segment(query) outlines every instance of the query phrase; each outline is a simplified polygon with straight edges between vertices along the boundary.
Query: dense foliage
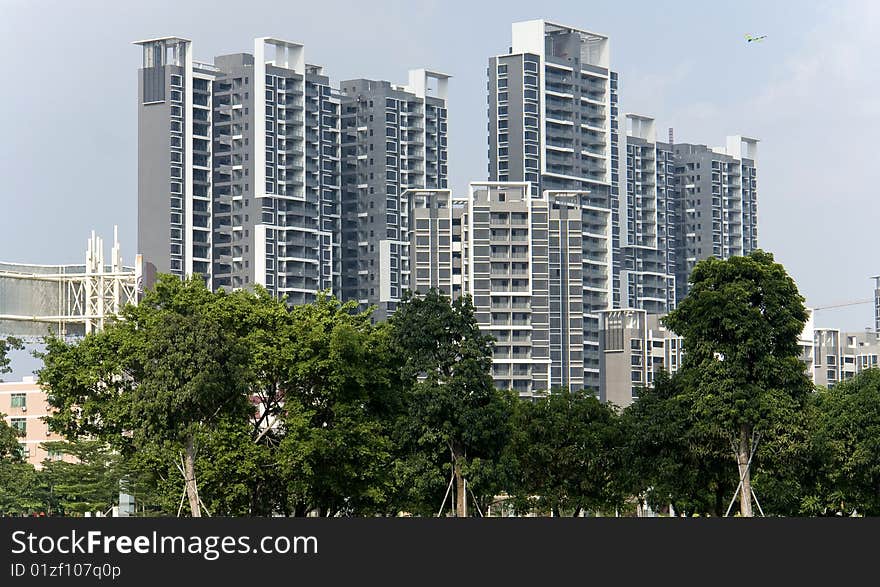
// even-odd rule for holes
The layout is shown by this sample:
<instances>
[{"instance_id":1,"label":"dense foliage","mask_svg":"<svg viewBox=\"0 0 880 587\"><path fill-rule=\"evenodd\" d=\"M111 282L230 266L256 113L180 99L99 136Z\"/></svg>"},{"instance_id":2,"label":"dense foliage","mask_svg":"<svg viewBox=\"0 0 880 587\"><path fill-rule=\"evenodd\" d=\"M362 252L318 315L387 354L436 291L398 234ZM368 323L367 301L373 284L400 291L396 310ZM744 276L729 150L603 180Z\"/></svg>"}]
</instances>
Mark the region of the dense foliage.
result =
<instances>
[{"instance_id":1,"label":"dense foliage","mask_svg":"<svg viewBox=\"0 0 880 587\"><path fill-rule=\"evenodd\" d=\"M54 456L37 469L21 460L16 431L0 419L0 514L80 515L107 511L118 503L120 491L133 495L138 515L308 516L479 515L489 512L561 516L630 514L638 508L678 514L724 516L738 494L740 502L752 492L766 515L880 514L880 372L870 370L829 390L813 392L798 358L797 340L805 318L802 299L782 267L760 250L749 257L701 262L693 272L690 294L666 322L684 338L685 360L677 374L660 373L632 405L620 410L585 391L562 389L525 401L494 386L491 370L493 340L479 330L470 298L451 300L435 291L406 298L389 321L374 323L369 313L327 295L292 309L263 290L212 293L199 281L163 277L137 307L127 307L120 319L76 342L49 338L39 379L55 411L48 423L67 440L47 446ZM7 367L6 354L18 341L0 346L0 371Z\"/></svg>"}]
</instances>

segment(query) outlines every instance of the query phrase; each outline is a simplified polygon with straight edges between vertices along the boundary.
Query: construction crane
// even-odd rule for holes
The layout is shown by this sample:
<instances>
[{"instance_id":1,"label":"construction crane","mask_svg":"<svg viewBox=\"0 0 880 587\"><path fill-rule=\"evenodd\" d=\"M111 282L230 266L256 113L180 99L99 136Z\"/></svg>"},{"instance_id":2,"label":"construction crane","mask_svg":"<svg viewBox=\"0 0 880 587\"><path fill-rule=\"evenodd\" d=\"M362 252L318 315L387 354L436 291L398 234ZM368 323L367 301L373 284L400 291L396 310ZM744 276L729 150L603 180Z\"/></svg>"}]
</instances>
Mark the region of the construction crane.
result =
<instances>
[{"instance_id":1,"label":"construction crane","mask_svg":"<svg viewBox=\"0 0 880 587\"><path fill-rule=\"evenodd\" d=\"M842 307L874 303L874 299L866 299L864 300L860 300L827 305L823 306L814 307L811 309L815 312L816 311Z\"/></svg>"}]
</instances>

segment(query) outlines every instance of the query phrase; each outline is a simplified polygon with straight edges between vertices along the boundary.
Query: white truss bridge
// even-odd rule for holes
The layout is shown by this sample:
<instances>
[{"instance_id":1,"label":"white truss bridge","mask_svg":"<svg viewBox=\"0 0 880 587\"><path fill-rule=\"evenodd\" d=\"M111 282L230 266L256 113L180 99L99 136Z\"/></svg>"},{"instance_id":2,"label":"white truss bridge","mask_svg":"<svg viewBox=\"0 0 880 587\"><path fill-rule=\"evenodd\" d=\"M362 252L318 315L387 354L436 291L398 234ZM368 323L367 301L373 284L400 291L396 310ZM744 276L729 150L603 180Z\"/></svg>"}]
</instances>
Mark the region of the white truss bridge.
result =
<instances>
[{"instance_id":1,"label":"white truss bridge","mask_svg":"<svg viewBox=\"0 0 880 587\"><path fill-rule=\"evenodd\" d=\"M40 342L47 333L65 337L77 337L102 329L106 320L117 314L129 303L136 304L142 285L139 259L133 267L123 266L117 230L114 226L114 241L109 262L105 262L103 239L91 233L85 254L85 265L31 265L0 261L0 336L15 336L31 342Z\"/></svg>"}]
</instances>

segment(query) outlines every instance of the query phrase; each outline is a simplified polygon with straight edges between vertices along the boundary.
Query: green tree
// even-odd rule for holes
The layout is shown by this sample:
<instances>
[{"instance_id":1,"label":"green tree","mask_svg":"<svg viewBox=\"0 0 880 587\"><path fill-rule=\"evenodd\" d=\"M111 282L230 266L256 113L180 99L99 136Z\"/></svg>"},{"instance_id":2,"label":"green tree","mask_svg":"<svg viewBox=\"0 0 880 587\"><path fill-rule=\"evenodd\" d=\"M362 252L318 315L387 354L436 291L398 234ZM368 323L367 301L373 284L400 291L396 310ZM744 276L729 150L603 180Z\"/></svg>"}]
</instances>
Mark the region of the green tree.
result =
<instances>
[{"instance_id":1,"label":"green tree","mask_svg":"<svg viewBox=\"0 0 880 587\"><path fill-rule=\"evenodd\" d=\"M97 440L79 440L74 442L62 441L42 443L47 451L72 456L72 461L48 459L44 460L42 469L39 474L50 493L56 513L63 515L83 515L87 512L106 512L116 503L120 489L119 455L110 449L105 442Z\"/></svg>"},{"instance_id":2,"label":"green tree","mask_svg":"<svg viewBox=\"0 0 880 587\"><path fill-rule=\"evenodd\" d=\"M411 485L424 490L415 500L423 510L427 510L425 501L434 497L443 470L436 467L443 452L450 457L455 485L456 511L458 516L467 516L466 475L491 470L490 465L498 460L509 439L513 397L496 389L491 374L493 340L479 330L470 298L466 296L451 302L435 289L422 296L410 295L402 302L391 320L394 331L394 346L406 390L406 416L401 420L400 441L410 456L409 464L417 480ZM485 492L494 490L487 474Z\"/></svg>"},{"instance_id":3,"label":"green tree","mask_svg":"<svg viewBox=\"0 0 880 587\"><path fill-rule=\"evenodd\" d=\"M848 514L854 510L865 515L880 515L880 369L870 369L832 387L819 391L816 404L817 411L813 439L815 450L819 460L819 474L815 491L805 503L805 509L814 513L830 512Z\"/></svg>"},{"instance_id":4,"label":"green tree","mask_svg":"<svg viewBox=\"0 0 880 587\"><path fill-rule=\"evenodd\" d=\"M393 443L390 436L392 424L401 407L399 379L390 349L390 334L386 325L373 326L368 312L358 312L354 303L343 304L331 296L321 296L312 304L294 307L290 314L290 330L284 344L291 359L280 371L284 401L278 458L286 477L290 511L298 516L314 510L323 515L367 514L387 510L392 496Z\"/></svg>"},{"instance_id":5,"label":"green tree","mask_svg":"<svg viewBox=\"0 0 880 587\"><path fill-rule=\"evenodd\" d=\"M671 505L675 511L688 515L705 514L724 515L727 505L726 501L735 488L738 481L729 465L730 446L728 438L715 427L698 426L693 394L685 393L681 379L662 372L655 375L652 387L640 390L638 399L624 409L621 419L626 441L626 449L621 470L622 482L630 492L655 510L660 511Z\"/></svg>"},{"instance_id":6,"label":"green tree","mask_svg":"<svg viewBox=\"0 0 880 587\"><path fill-rule=\"evenodd\" d=\"M46 494L33 466L25 462L19 441L21 435L17 429L8 424L5 418L5 414L0 413L0 515L23 515L40 511L47 511Z\"/></svg>"},{"instance_id":7,"label":"green tree","mask_svg":"<svg viewBox=\"0 0 880 587\"><path fill-rule=\"evenodd\" d=\"M254 293L237 292L224 298L222 312L227 313L249 349L254 378L251 388L252 398L260 407L251 420L253 440L260 448L243 446L235 461L261 474L251 478L253 502L250 511L266 511L271 496L280 511L302 516L313 510L325 515L365 514L389 509L392 498L392 445L388 429L401 408L400 379L390 351L390 331L386 324L372 325L369 312L358 312L356 303L343 304L329 294L320 294L314 303L289 308L283 300L274 300L260 287ZM207 467L223 460L221 456L206 462ZM213 440L229 445L228 439L218 437ZM218 480L229 475L216 474L210 477ZM237 492L243 495L243 485L239 483Z\"/></svg>"},{"instance_id":8,"label":"green tree","mask_svg":"<svg viewBox=\"0 0 880 587\"><path fill-rule=\"evenodd\" d=\"M38 513L51 514L50 500L47 489L38 471L30 464L21 460L0 459L0 516L18 516Z\"/></svg>"},{"instance_id":9,"label":"green tree","mask_svg":"<svg viewBox=\"0 0 880 587\"><path fill-rule=\"evenodd\" d=\"M601 403L592 393L563 389L554 391L545 398L519 402L514 412L513 423L514 432L509 448L513 455L513 468L516 476L512 487L518 502L533 510L541 512L551 511L554 516L569 514L576 517L583 511L597 511L621 506L624 500L615 482L620 462L616 455L623 445L619 416L612 405Z\"/></svg>"},{"instance_id":10,"label":"green tree","mask_svg":"<svg viewBox=\"0 0 880 587\"><path fill-rule=\"evenodd\" d=\"M198 450L196 439L200 431L227 417L246 417L253 409L246 396L250 379L247 349L231 325L223 321L224 313L217 311L223 292L210 293L198 277L183 281L165 274L137 306L127 306L122 313L122 320L112 322L101 332L90 335L78 343L68 344L58 339L49 339L39 377L55 412L49 419L51 425L69 438L92 435L127 453L151 446L169 448L179 454L179 464L192 516L201 516L195 465Z\"/></svg>"},{"instance_id":11,"label":"green tree","mask_svg":"<svg viewBox=\"0 0 880 587\"><path fill-rule=\"evenodd\" d=\"M0 461L7 462L19 462L23 461L23 457L19 443L19 439L21 435L18 430L10 425L5 419L6 415L0 412Z\"/></svg>"},{"instance_id":12,"label":"green tree","mask_svg":"<svg viewBox=\"0 0 880 587\"><path fill-rule=\"evenodd\" d=\"M812 387L804 372L798 341L807 317L803 298L781 264L775 263L772 254L758 250L747 256L721 260L710 258L698 263L691 274L689 295L665 319L666 326L683 337L685 354L680 374L686 391L693 394L698 426L708 434L720 433L730 437L741 482L740 487L741 516L752 516L752 495L751 472L748 465L754 438L764 438L773 433L774 425L784 414L793 412L793 406L803 405Z\"/></svg>"},{"instance_id":13,"label":"green tree","mask_svg":"<svg viewBox=\"0 0 880 587\"><path fill-rule=\"evenodd\" d=\"M23 343L20 339L13 337L8 337L4 339L0 339L0 375L12 372L11 371L11 360L8 355L10 351L17 350L21 350L24 348Z\"/></svg>"}]
</instances>

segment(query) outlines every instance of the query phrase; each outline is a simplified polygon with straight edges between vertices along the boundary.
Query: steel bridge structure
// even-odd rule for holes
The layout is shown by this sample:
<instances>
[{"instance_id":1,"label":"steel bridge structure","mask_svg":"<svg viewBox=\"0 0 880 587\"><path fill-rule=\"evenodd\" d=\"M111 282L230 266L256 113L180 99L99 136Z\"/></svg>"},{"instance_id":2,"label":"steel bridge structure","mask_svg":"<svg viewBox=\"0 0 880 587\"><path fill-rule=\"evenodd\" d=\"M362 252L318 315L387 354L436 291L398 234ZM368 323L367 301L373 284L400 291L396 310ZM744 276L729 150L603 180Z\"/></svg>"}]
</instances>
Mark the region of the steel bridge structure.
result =
<instances>
[{"instance_id":1,"label":"steel bridge structure","mask_svg":"<svg viewBox=\"0 0 880 587\"><path fill-rule=\"evenodd\" d=\"M129 303L136 304L142 288L139 254L134 267L123 265L117 230L114 226L114 240L109 260L105 261L103 240L92 232L87 245L84 264L62 265L33 265L0 261L0 336L14 336L32 342L39 342L48 334L65 337L77 337L102 329L106 320L117 314Z\"/></svg>"}]
</instances>

